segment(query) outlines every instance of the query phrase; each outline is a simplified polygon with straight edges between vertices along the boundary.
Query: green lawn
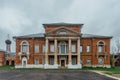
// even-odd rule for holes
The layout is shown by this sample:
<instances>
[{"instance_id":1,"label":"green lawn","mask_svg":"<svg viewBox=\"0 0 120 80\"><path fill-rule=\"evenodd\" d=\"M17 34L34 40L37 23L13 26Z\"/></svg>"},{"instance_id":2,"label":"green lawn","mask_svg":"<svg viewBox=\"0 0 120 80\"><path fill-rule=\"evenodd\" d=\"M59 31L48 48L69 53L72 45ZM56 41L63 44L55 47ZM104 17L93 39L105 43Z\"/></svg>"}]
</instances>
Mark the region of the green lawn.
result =
<instances>
[{"instance_id":1,"label":"green lawn","mask_svg":"<svg viewBox=\"0 0 120 80\"><path fill-rule=\"evenodd\" d=\"M14 69L14 66L4 65L5 66L0 66L0 69L10 70Z\"/></svg>"},{"instance_id":2,"label":"green lawn","mask_svg":"<svg viewBox=\"0 0 120 80\"><path fill-rule=\"evenodd\" d=\"M104 71L104 73L111 74L120 74L120 67L116 67L106 68L93 68L91 67L87 68L89 67L85 67L81 69L86 70L91 70Z\"/></svg>"}]
</instances>

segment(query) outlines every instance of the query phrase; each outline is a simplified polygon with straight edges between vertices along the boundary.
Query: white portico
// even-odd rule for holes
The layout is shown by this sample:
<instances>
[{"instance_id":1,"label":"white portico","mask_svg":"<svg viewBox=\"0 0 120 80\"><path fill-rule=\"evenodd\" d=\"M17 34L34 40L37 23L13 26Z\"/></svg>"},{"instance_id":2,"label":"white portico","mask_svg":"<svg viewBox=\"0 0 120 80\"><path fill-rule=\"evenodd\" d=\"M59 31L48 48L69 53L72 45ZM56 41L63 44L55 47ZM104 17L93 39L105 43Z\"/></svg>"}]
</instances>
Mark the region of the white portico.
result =
<instances>
[{"instance_id":1,"label":"white portico","mask_svg":"<svg viewBox=\"0 0 120 80\"><path fill-rule=\"evenodd\" d=\"M45 42L46 46L45 59L45 64L44 68L47 68L45 69L50 68L77 68L75 69L80 68L82 68L80 61L80 49L79 51L80 47L80 37L46 37L46 44ZM50 49L51 45L53 45L53 47L54 51L52 53Z\"/></svg>"}]
</instances>

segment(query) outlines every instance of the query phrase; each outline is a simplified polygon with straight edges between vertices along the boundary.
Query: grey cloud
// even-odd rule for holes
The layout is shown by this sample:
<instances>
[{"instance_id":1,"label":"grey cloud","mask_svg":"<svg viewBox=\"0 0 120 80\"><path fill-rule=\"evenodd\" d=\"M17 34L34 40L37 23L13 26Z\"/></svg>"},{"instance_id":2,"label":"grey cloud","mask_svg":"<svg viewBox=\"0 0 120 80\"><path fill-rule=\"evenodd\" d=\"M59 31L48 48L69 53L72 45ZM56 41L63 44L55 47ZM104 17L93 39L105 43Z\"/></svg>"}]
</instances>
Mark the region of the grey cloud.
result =
<instances>
[{"instance_id":1,"label":"grey cloud","mask_svg":"<svg viewBox=\"0 0 120 80\"><path fill-rule=\"evenodd\" d=\"M0 36L2 36L2 38L0 38L0 44L4 46L3 42L6 37L5 35L9 33L9 34L14 35L21 35L35 33L44 32L44 30L42 26L42 23L66 22L79 23L83 23L85 24L82 30L83 33L88 33L101 35L105 35L120 36L119 34L120 34L119 28L120 24L119 22L120 20L120 10L119 12L120 5L120 1L118 0L0 0L0 12L1 10L3 14L1 15L0 13L0 18L2 17L2 19L0 19L0 28L1 33ZM8 17L4 14L8 14L9 12L11 17ZM11 21L15 21L13 25ZM3 9L5 10L6 8L6 11L2 11ZM1 46L0 48L2 48Z\"/></svg>"}]
</instances>

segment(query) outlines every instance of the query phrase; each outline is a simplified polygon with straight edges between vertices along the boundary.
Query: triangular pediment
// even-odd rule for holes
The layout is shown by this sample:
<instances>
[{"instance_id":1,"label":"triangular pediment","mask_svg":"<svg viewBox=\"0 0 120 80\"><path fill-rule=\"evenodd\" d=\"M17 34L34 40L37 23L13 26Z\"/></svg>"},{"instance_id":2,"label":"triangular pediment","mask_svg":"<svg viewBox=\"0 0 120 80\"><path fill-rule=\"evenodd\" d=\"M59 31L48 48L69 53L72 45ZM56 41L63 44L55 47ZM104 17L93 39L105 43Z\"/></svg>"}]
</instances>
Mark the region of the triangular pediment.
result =
<instances>
[{"instance_id":1,"label":"triangular pediment","mask_svg":"<svg viewBox=\"0 0 120 80\"><path fill-rule=\"evenodd\" d=\"M59 35L60 32L65 32L68 33L64 35L76 35L77 33L77 35L81 33L78 32L73 30L68 28L69 27L63 27L65 26L61 27L60 27L50 31L45 34L48 35ZM60 35L61 35L61 34L60 33Z\"/></svg>"}]
</instances>

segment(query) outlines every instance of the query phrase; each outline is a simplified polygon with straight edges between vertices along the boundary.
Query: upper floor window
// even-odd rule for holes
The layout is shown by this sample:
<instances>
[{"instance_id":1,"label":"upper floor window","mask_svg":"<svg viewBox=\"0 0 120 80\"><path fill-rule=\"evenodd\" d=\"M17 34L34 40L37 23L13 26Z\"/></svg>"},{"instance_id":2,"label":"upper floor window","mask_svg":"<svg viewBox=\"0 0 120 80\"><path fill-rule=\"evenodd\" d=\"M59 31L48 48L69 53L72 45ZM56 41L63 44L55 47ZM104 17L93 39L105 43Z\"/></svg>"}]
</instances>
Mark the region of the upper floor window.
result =
<instances>
[{"instance_id":1,"label":"upper floor window","mask_svg":"<svg viewBox=\"0 0 120 80\"><path fill-rule=\"evenodd\" d=\"M104 44L103 42L99 42L98 45L98 52L103 52L103 48Z\"/></svg>"},{"instance_id":2,"label":"upper floor window","mask_svg":"<svg viewBox=\"0 0 120 80\"><path fill-rule=\"evenodd\" d=\"M81 44L80 48L80 52L83 52L83 46Z\"/></svg>"},{"instance_id":3,"label":"upper floor window","mask_svg":"<svg viewBox=\"0 0 120 80\"><path fill-rule=\"evenodd\" d=\"M64 42L60 42L58 46L58 50L59 54L67 54L68 52L68 47L67 43L63 41Z\"/></svg>"},{"instance_id":4,"label":"upper floor window","mask_svg":"<svg viewBox=\"0 0 120 80\"><path fill-rule=\"evenodd\" d=\"M60 31L59 34L62 35L66 35L68 33L65 31Z\"/></svg>"},{"instance_id":5,"label":"upper floor window","mask_svg":"<svg viewBox=\"0 0 120 80\"><path fill-rule=\"evenodd\" d=\"M42 47L42 52L45 52L46 48L44 44Z\"/></svg>"},{"instance_id":6,"label":"upper floor window","mask_svg":"<svg viewBox=\"0 0 120 80\"><path fill-rule=\"evenodd\" d=\"M72 45L72 52L76 52L76 46L74 45Z\"/></svg>"},{"instance_id":7,"label":"upper floor window","mask_svg":"<svg viewBox=\"0 0 120 80\"><path fill-rule=\"evenodd\" d=\"M37 53L39 52L39 45L35 44L34 49L36 54Z\"/></svg>"},{"instance_id":8,"label":"upper floor window","mask_svg":"<svg viewBox=\"0 0 120 80\"><path fill-rule=\"evenodd\" d=\"M89 51L90 53L90 46L87 46L86 48L88 53Z\"/></svg>"},{"instance_id":9,"label":"upper floor window","mask_svg":"<svg viewBox=\"0 0 120 80\"><path fill-rule=\"evenodd\" d=\"M54 45L52 43L50 46L50 52L54 52Z\"/></svg>"},{"instance_id":10,"label":"upper floor window","mask_svg":"<svg viewBox=\"0 0 120 80\"><path fill-rule=\"evenodd\" d=\"M21 43L21 51L24 52L29 52L29 45L27 41L25 41Z\"/></svg>"}]
</instances>

